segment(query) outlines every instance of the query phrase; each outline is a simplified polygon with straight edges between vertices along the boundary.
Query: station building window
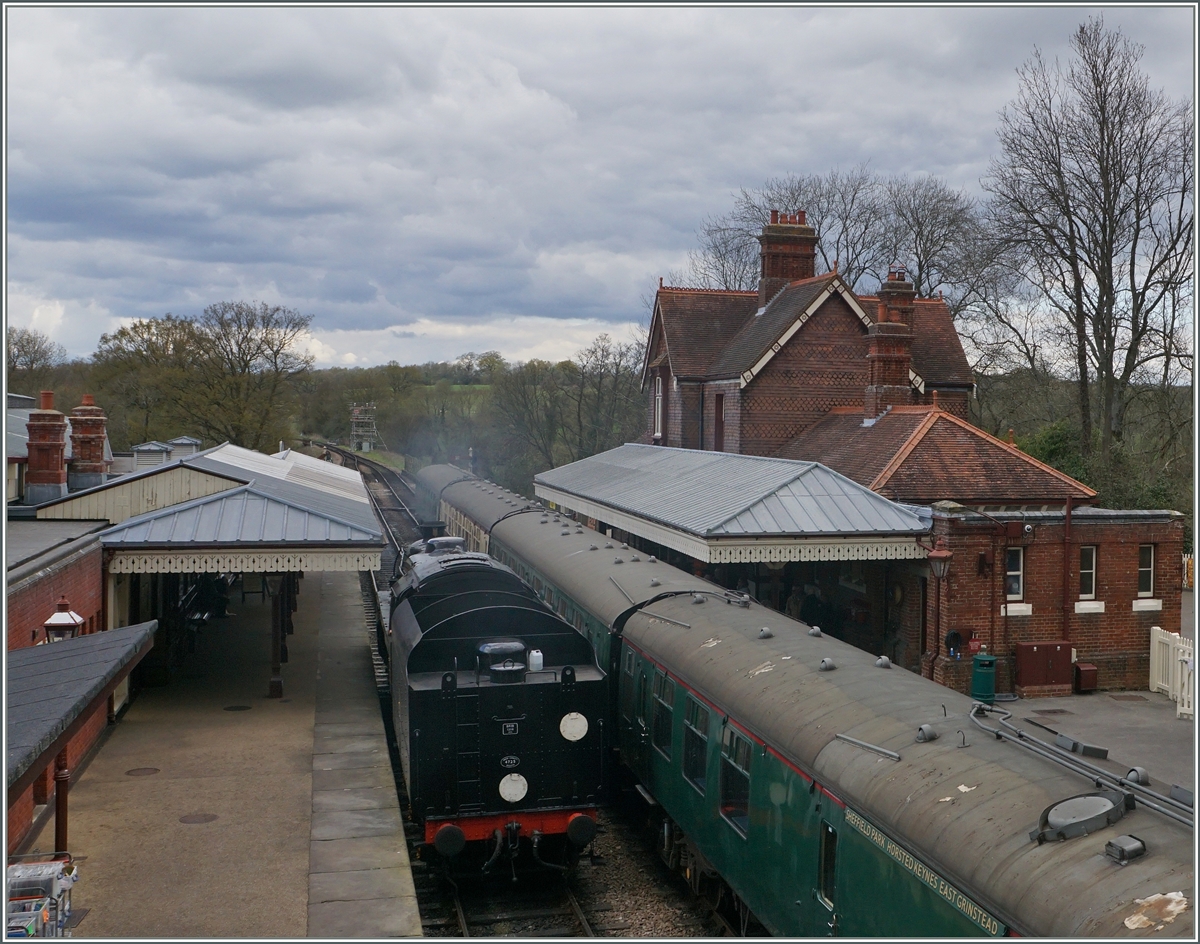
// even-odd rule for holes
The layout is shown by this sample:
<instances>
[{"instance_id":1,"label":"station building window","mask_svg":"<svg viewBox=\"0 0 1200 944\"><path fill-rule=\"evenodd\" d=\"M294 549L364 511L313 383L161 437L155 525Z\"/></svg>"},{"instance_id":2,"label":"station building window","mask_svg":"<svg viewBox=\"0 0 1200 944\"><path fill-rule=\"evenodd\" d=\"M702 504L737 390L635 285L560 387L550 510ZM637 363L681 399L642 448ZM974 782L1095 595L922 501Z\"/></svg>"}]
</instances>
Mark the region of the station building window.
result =
<instances>
[{"instance_id":1,"label":"station building window","mask_svg":"<svg viewBox=\"0 0 1200 944\"><path fill-rule=\"evenodd\" d=\"M1096 591L1096 554L1097 548L1093 546L1081 546L1080 551L1080 582L1079 595L1081 600L1090 600L1095 599Z\"/></svg>"},{"instance_id":2,"label":"station building window","mask_svg":"<svg viewBox=\"0 0 1200 944\"><path fill-rule=\"evenodd\" d=\"M1154 569L1155 547L1151 544L1139 545L1138 588L1138 597L1152 597L1154 590Z\"/></svg>"},{"instance_id":3,"label":"station building window","mask_svg":"<svg viewBox=\"0 0 1200 944\"><path fill-rule=\"evenodd\" d=\"M706 789L707 771L707 757L709 713L708 709L692 698L688 697L685 710L683 773L685 778L704 795Z\"/></svg>"},{"instance_id":4,"label":"station building window","mask_svg":"<svg viewBox=\"0 0 1200 944\"><path fill-rule=\"evenodd\" d=\"M1006 552L1006 572L1005 585L1006 599L1011 600L1023 600L1024 580L1024 547L1009 547Z\"/></svg>"},{"instance_id":5,"label":"station building window","mask_svg":"<svg viewBox=\"0 0 1200 944\"><path fill-rule=\"evenodd\" d=\"M653 687L654 709L652 740L654 746L667 760L671 759L671 744L674 692L674 685L664 673L655 672Z\"/></svg>"},{"instance_id":6,"label":"station building window","mask_svg":"<svg viewBox=\"0 0 1200 944\"><path fill-rule=\"evenodd\" d=\"M722 759L720 777L720 799L721 815L743 836L747 835L749 820L751 741L737 732L727 724L722 737Z\"/></svg>"}]
</instances>

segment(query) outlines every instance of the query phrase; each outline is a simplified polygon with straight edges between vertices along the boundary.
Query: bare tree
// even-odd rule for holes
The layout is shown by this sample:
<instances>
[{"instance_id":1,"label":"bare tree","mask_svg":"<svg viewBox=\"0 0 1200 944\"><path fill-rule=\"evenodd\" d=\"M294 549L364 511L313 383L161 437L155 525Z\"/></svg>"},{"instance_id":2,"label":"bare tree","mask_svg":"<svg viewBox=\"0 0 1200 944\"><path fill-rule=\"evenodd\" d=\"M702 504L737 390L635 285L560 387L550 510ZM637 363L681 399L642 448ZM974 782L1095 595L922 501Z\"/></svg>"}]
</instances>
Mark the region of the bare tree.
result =
<instances>
[{"instance_id":1,"label":"bare tree","mask_svg":"<svg viewBox=\"0 0 1200 944\"><path fill-rule=\"evenodd\" d=\"M65 362L66 352L64 347L36 329L10 327L6 331L6 363L9 388L16 392L17 388L24 389L32 396L43 386L53 370Z\"/></svg>"},{"instance_id":2,"label":"bare tree","mask_svg":"<svg viewBox=\"0 0 1200 944\"><path fill-rule=\"evenodd\" d=\"M963 191L953 189L940 179L927 175L912 177L905 175L890 178L883 186L886 197L886 234L883 252L891 261L904 263L919 297L929 297L942 290L949 290L951 310L956 314L976 290L982 289L980 266L986 271L989 261L974 249L982 232L974 201Z\"/></svg>"},{"instance_id":3,"label":"bare tree","mask_svg":"<svg viewBox=\"0 0 1200 944\"><path fill-rule=\"evenodd\" d=\"M1119 33L1105 30L1102 19L1090 19L1073 35L1071 63L1048 63L1038 50L1018 71L1020 86L1017 98L1000 113L1000 154L982 185L991 195L991 221L1030 284L1038 290L1045 314L1057 325L1061 349L1075 376L1084 450L1090 450L1093 436L1092 391L1094 378L1102 461L1107 464L1124 431L1125 414L1137 380L1165 360L1178 356L1164 340L1175 333L1164 322L1163 310L1193 276L1193 124L1190 106L1151 89L1139 65L1144 49ZM1191 323L1191 308L1171 314L1176 325Z\"/></svg>"}]
</instances>

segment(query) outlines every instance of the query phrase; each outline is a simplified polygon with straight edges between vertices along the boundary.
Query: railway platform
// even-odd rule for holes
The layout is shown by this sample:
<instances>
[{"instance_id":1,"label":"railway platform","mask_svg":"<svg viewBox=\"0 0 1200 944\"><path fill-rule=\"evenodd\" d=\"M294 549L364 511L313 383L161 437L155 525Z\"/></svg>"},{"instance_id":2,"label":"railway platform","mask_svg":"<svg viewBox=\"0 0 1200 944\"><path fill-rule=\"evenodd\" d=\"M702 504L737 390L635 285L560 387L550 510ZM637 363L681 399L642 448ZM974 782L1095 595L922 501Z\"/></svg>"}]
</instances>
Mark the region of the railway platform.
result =
<instances>
[{"instance_id":1,"label":"railway platform","mask_svg":"<svg viewBox=\"0 0 1200 944\"><path fill-rule=\"evenodd\" d=\"M284 698L268 700L270 601L233 594L230 619L213 620L203 629L181 677L168 686L143 690L71 789L70 851L81 860L81 879L72 892L76 913L88 910L73 934L88 938L374 938L421 935L420 921L374 680L357 573L310 573L303 581L283 675ZM44 851L54 841L51 818L31 850Z\"/></svg>"}]
</instances>

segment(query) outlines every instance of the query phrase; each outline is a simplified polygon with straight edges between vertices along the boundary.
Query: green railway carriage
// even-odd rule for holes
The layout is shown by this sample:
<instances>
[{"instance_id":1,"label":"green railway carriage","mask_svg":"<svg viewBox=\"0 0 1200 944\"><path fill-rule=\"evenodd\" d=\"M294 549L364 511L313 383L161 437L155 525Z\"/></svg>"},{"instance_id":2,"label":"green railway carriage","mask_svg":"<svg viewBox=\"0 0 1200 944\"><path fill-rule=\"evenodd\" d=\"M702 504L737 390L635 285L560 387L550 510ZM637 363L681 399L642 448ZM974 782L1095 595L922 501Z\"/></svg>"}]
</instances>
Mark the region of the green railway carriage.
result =
<instances>
[{"instance_id":1,"label":"green railway carriage","mask_svg":"<svg viewBox=\"0 0 1200 944\"><path fill-rule=\"evenodd\" d=\"M488 551L518 572L546 601L591 638L613 685L611 708L622 758L661 814L661 854L700 890L722 889L773 934L796 936L1137 936L1193 937L1193 830L1127 799L1121 822L1062 842L1034 842L1040 816L1095 788L1083 777L1018 746L995 738L973 722L971 700L911 673L877 666L875 657L830 637L809 635L807 626L639 553L522 500L463 481L442 486L439 498L488 534ZM1123 866L1105 854L1107 841L1124 833L1143 842L1147 853ZM1171 902L1172 920L1145 921L1147 902ZM928 725L938 739L917 741L920 725Z\"/></svg>"}]
</instances>

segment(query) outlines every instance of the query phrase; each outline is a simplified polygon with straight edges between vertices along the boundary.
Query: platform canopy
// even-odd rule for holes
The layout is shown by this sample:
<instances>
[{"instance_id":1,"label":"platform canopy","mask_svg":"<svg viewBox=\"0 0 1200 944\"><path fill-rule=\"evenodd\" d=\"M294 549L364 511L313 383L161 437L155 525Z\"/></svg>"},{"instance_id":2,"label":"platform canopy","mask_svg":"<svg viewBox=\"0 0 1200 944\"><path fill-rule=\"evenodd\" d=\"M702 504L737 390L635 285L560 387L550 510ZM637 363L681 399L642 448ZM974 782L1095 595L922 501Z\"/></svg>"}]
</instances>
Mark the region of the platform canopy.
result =
<instances>
[{"instance_id":1,"label":"platform canopy","mask_svg":"<svg viewBox=\"0 0 1200 944\"><path fill-rule=\"evenodd\" d=\"M6 780L9 802L14 802L147 652L152 647L157 620L42 645L8 651L5 691L6 721Z\"/></svg>"},{"instance_id":2,"label":"platform canopy","mask_svg":"<svg viewBox=\"0 0 1200 944\"><path fill-rule=\"evenodd\" d=\"M929 550L918 539L928 535L929 523L908 507L899 505L819 463L635 444L629 444L535 476L535 495L544 500L709 563L744 562L923 559Z\"/></svg>"}]
</instances>

